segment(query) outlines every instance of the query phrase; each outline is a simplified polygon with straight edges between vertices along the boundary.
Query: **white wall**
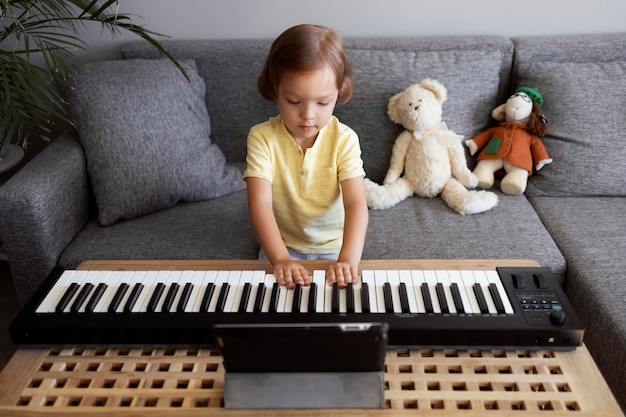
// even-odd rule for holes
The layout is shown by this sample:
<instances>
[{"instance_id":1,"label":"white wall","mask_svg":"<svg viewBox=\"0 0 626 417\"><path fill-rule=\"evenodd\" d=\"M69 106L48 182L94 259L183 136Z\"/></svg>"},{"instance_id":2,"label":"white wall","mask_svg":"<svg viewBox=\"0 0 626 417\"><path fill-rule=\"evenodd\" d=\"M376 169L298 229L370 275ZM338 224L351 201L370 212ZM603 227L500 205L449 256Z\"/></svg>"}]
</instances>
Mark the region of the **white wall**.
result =
<instances>
[{"instance_id":1,"label":"white wall","mask_svg":"<svg viewBox=\"0 0 626 417\"><path fill-rule=\"evenodd\" d=\"M346 37L378 37L428 35L463 35L468 34L516 36L616 32L626 31L626 0L525 0L517 4L503 0L253 0L120 0L119 12L136 15L136 23L143 24L153 31L168 35L172 39L223 38L273 38L290 26L301 23L317 23L335 28ZM90 47L90 52L84 55L84 59L91 60L118 58L120 45L136 38L126 34L112 38L108 33L103 35L100 27L93 26L86 31L84 38Z\"/></svg>"}]
</instances>

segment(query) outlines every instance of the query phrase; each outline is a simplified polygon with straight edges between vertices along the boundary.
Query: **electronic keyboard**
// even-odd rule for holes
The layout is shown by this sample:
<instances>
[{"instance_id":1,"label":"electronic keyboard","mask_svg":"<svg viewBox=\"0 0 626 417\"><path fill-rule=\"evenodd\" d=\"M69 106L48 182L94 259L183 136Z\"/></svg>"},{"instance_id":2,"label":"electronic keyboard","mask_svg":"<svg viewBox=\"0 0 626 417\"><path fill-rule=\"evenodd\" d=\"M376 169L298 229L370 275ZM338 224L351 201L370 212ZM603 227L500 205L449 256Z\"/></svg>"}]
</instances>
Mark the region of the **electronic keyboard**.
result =
<instances>
[{"instance_id":1,"label":"electronic keyboard","mask_svg":"<svg viewBox=\"0 0 626 417\"><path fill-rule=\"evenodd\" d=\"M215 345L211 329L215 324L314 323L345 323L376 322L389 324L388 347L513 348L571 350L583 344L584 327L549 269L500 267L495 270L362 270L359 282L344 288L327 284L324 271L315 270L310 285L289 289L276 283L274 276L263 271L118 271L54 270L9 326L13 343L24 345Z\"/></svg>"}]
</instances>

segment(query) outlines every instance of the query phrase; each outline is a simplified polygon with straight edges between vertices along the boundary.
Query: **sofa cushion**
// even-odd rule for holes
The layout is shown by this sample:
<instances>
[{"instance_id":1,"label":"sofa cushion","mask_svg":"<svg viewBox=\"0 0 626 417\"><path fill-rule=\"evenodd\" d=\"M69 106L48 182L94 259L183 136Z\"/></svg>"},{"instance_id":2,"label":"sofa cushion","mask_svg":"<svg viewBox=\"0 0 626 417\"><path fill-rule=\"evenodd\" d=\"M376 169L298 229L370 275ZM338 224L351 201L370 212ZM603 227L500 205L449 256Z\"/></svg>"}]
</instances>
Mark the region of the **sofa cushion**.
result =
<instances>
[{"instance_id":1,"label":"sofa cushion","mask_svg":"<svg viewBox=\"0 0 626 417\"><path fill-rule=\"evenodd\" d=\"M259 250L259 245L249 219L246 191L239 191L222 197L200 202L180 203L174 207L166 209L128 221L120 221L110 226L104 227L94 220L88 223L63 253L58 264L65 268L74 268L85 260L131 259L135 260L202 259L257 259Z\"/></svg>"},{"instance_id":2,"label":"sofa cushion","mask_svg":"<svg viewBox=\"0 0 626 417\"><path fill-rule=\"evenodd\" d=\"M554 162L535 175L530 181L526 192L527 196L603 196L626 196L626 182L622 180L626 175L626 147L622 139L626 100L624 93L624 81L626 77L626 61L581 63L533 62L518 64L518 84L537 87L545 99L543 109L550 126L543 141Z\"/></svg>"},{"instance_id":3,"label":"sofa cushion","mask_svg":"<svg viewBox=\"0 0 626 417\"><path fill-rule=\"evenodd\" d=\"M551 269L560 284L563 284L566 270L566 261L558 247L528 200L523 196L514 196L499 194L499 202L497 207L490 211L474 215L462 216L450 209L441 198L429 198L412 197L387 210L370 210L368 227L363 255L363 259L526 259L537 261L540 265Z\"/></svg>"},{"instance_id":4,"label":"sofa cushion","mask_svg":"<svg viewBox=\"0 0 626 417\"><path fill-rule=\"evenodd\" d=\"M626 298L623 257L626 252L626 210L626 197L549 197L539 196L530 199L551 234L555 239L568 261L567 279L565 289L569 299L586 327L585 342L618 400L623 404L626 391L626 363L623 359L626 355L626 310L621 308Z\"/></svg>"},{"instance_id":5,"label":"sofa cushion","mask_svg":"<svg viewBox=\"0 0 626 417\"><path fill-rule=\"evenodd\" d=\"M245 185L237 169L226 164L222 151L210 140L210 121L204 102L205 84L196 71L194 62L190 60L184 62L190 80L185 79L181 72L167 59L154 60L134 60L101 62L85 65L76 76L68 93L71 109L86 156L88 171L98 207L98 218L101 225L109 225L121 219L129 219L172 206L181 201L194 201L210 199L243 189Z\"/></svg>"},{"instance_id":6,"label":"sofa cushion","mask_svg":"<svg viewBox=\"0 0 626 417\"><path fill-rule=\"evenodd\" d=\"M451 130L460 135L470 137L487 126L490 122L491 111L497 104L500 81L499 76L505 52L500 50L404 51L360 49L348 49L354 70L354 94L350 102L337 108L336 113L341 120L353 128L361 138L363 157L367 176L377 182L382 182L388 168L392 146L403 127L390 121L387 115L387 106L390 98L413 84L421 82L424 78L433 78L441 82L448 90L448 99L443 105L443 119Z\"/></svg>"}]
</instances>

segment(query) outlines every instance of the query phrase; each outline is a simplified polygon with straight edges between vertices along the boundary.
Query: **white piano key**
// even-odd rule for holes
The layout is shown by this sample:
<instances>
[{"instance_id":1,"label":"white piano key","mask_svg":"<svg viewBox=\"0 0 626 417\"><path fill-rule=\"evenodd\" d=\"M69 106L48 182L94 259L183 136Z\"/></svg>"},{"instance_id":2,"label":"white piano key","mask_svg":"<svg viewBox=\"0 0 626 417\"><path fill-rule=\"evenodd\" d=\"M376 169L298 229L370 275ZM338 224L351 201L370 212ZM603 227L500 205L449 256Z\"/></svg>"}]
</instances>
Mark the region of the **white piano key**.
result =
<instances>
[{"instance_id":1,"label":"white piano key","mask_svg":"<svg viewBox=\"0 0 626 417\"><path fill-rule=\"evenodd\" d=\"M374 285L376 300L377 307L379 313L385 313L384 290L384 284L387 282L386 271L382 270L375 270L374 275L375 285Z\"/></svg>"},{"instance_id":2,"label":"white piano key","mask_svg":"<svg viewBox=\"0 0 626 417\"><path fill-rule=\"evenodd\" d=\"M96 305L93 311L95 313L108 313L108 308L115 293L118 290L120 281L120 280L125 272L127 276L131 276L130 271L112 271L109 275L106 280L107 288L103 294L100 300Z\"/></svg>"},{"instance_id":3,"label":"white piano key","mask_svg":"<svg viewBox=\"0 0 626 417\"><path fill-rule=\"evenodd\" d=\"M276 311L278 312L276 313L284 313L286 308L287 288L288 287L280 285L279 289L278 302Z\"/></svg>"},{"instance_id":4,"label":"white piano key","mask_svg":"<svg viewBox=\"0 0 626 417\"><path fill-rule=\"evenodd\" d=\"M37 313L54 313L57 306L67 289L72 283L78 281L79 283L81 278L87 271L66 270L62 272L61 276L57 280L57 281L40 304L35 311Z\"/></svg>"},{"instance_id":5,"label":"white piano key","mask_svg":"<svg viewBox=\"0 0 626 417\"><path fill-rule=\"evenodd\" d=\"M210 283L214 283L217 272L215 271L194 271L191 278L191 282L193 286L189 301L184 310L186 312L199 312L203 296L207 287Z\"/></svg>"},{"instance_id":6,"label":"white piano key","mask_svg":"<svg viewBox=\"0 0 626 417\"><path fill-rule=\"evenodd\" d=\"M272 274L266 274L264 281L265 289L265 293L262 306L262 313L266 313L269 312L269 308L270 304L272 291L274 283L276 283L276 277Z\"/></svg>"},{"instance_id":7,"label":"white piano key","mask_svg":"<svg viewBox=\"0 0 626 417\"><path fill-rule=\"evenodd\" d=\"M253 274L251 281L251 289L249 301L246 308L246 313L254 313L254 306L260 284L264 283L266 273L262 270L255 270ZM266 293L267 291L267 285L266 287Z\"/></svg>"},{"instance_id":8,"label":"white piano key","mask_svg":"<svg viewBox=\"0 0 626 417\"><path fill-rule=\"evenodd\" d=\"M436 290L437 278L436 274L434 270L424 270L424 279L428 286L434 314L438 314L441 313L441 310Z\"/></svg>"},{"instance_id":9,"label":"white piano key","mask_svg":"<svg viewBox=\"0 0 626 417\"><path fill-rule=\"evenodd\" d=\"M505 308L505 314L514 314L514 311L506 292L503 286L499 275L496 270L486 271L486 276L489 283L494 283L498 290L500 297Z\"/></svg>"},{"instance_id":10,"label":"white piano key","mask_svg":"<svg viewBox=\"0 0 626 417\"><path fill-rule=\"evenodd\" d=\"M376 289L376 284L374 272L373 270L363 270L361 278L363 284L367 284L368 288L368 296L370 307L370 313L378 313L379 311L377 302ZM383 312L384 310L384 303L383 305Z\"/></svg>"},{"instance_id":11,"label":"white piano key","mask_svg":"<svg viewBox=\"0 0 626 417\"><path fill-rule=\"evenodd\" d=\"M342 313L347 313L347 292L345 288L339 288L339 312Z\"/></svg>"},{"instance_id":12,"label":"white piano key","mask_svg":"<svg viewBox=\"0 0 626 417\"><path fill-rule=\"evenodd\" d=\"M227 303L225 307L225 312L238 312L239 307L244 287L246 283L251 283L252 277L252 271L232 271L238 273L229 275L229 282L231 286L229 296L227 299Z\"/></svg>"},{"instance_id":13,"label":"white piano key","mask_svg":"<svg viewBox=\"0 0 626 417\"><path fill-rule=\"evenodd\" d=\"M361 293L362 289L362 285L361 280L358 280L356 284L353 285L354 293L354 303L355 313L362 313Z\"/></svg>"},{"instance_id":14,"label":"white piano key","mask_svg":"<svg viewBox=\"0 0 626 417\"><path fill-rule=\"evenodd\" d=\"M302 293L301 296L301 300L300 304L299 309L300 312L304 313L308 312L308 302L310 294L311 287L312 286L308 285L306 286L302 286L301 289Z\"/></svg>"},{"instance_id":15,"label":"white piano key","mask_svg":"<svg viewBox=\"0 0 626 417\"><path fill-rule=\"evenodd\" d=\"M443 286L446 302L447 302L450 314L456 314L457 312L451 290L451 283L450 278L448 274L448 271L444 270L436 270L437 280L439 284L440 282Z\"/></svg>"},{"instance_id":16,"label":"white piano key","mask_svg":"<svg viewBox=\"0 0 626 417\"><path fill-rule=\"evenodd\" d=\"M396 270L386 270L387 281L391 287L392 298L393 308L394 313L402 313L402 309L401 304L399 290L400 281L398 271Z\"/></svg>"},{"instance_id":17,"label":"white piano key","mask_svg":"<svg viewBox=\"0 0 626 417\"><path fill-rule=\"evenodd\" d=\"M332 286L328 284L324 277L323 291L324 297L323 295L324 301L324 307L322 311L326 313L330 313L332 310Z\"/></svg>"},{"instance_id":18,"label":"white piano key","mask_svg":"<svg viewBox=\"0 0 626 417\"><path fill-rule=\"evenodd\" d=\"M469 305L471 308L471 313L476 314L481 314L480 308L477 301L473 288L474 283L476 283L472 270L463 270L460 271L463 283L469 303Z\"/></svg>"},{"instance_id":19,"label":"white piano key","mask_svg":"<svg viewBox=\"0 0 626 417\"><path fill-rule=\"evenodd\" d=\"M215 312L221 290L224 284L228 285L229 277L229 271L218 271L214 281L215 287L214 292L209 305L208 312Z\"/></svg>"},{"instance_id":20,"label":"white piano key","mask_svg":"<svg viewBox=\"0 0 626 417\"><path fill-rule=\"evenodd\" d=\"M489 310L489 313L493 314L497 314L497 310L488 288L489 284L485 271L477 270L473 272L476 282L480 284L482 290Z\"/></svg>"},{"instance_id":21,"label":"white piano key","mask_svg":"<svg viewBox=\"0 0 626 417\"><path fill-rule=\"evenodd\" d=\"M241 296L240 286L244 285L241 283L242 271L229 271L228 282L230 286L229 293L228 293L224 307L224 312L236 312L238 307L235 302L237 295Z\"/></svg>"},{"instance_id":22,"label":"white piano key","mask_svg":"<svg viewBox=\"0 0 626 417\"><path fill-rule=\"evenodd\" d=\"M292 311L295 285L293 289L287 289L285 292L285 296L284 305L282 311L282 312L287 313L291 313ZM281 302L280 300L279 303Z\"/></svg>"},{"instance_id":23,"label":"white piano key","mask_svg":"<svg viewBox=\"0 0 626 417\"><path fill-rule=\"evenodd\" d=\"M153 284L155 281L159 271L147 271L143 278L141 283L144 287L141 293L137 299L131 311L132 312L145 312L148 303L154 288Z\"/></svg>"},{"instance_id":24,"label":"white piano key","mask_svg":"<svg viewBox=\"0 0 626 417\"><path fill-rule=\"evenodd\" d=\"M417 306L418 313L425 313L426 311L425 305L421 290L421 285L426 282L425 279L424 274L422 270L410 270L413 284L413 291Z\"/></svg>"},{"instance_id":25,"label":"white piano key","mask_svg":"<svg viewBox=\"0 0 626 417\"><path fill-rule=\"evenodd\" d=\"M460 271L450 270L448 273L451 283L456 283L457 285L464 309L466 314L470 314L473 313L472 307L469 301L467 293L466 288L463 282Z\"/></svg>"},{"instance_id":26,"label":"white piano key","mask_svg":"<svg viewBox=\"0 0 626 417\"><path fill-rule=\"evenodd\" d=\"M321 270L314 270L313 277L313 281L316 285L316 312L319 313L324 312L325 306L325 299L326 289L325 291L326 284L325 271Z\"/></svg>"},{"instance_id":27,"label":"white piano key","mask_svg":"<svg viewBox=\"0 0 626 417\"><path fill-rule=\"evenodd\" d=\"M418 313L418 309L417 302L415 296L415 292L413 288L413 283L411 273L409 270L399 270L399 282L405 284L407 291L407 296L409 304L409 311L412 313Z\"/></svg>"}]
</instances>

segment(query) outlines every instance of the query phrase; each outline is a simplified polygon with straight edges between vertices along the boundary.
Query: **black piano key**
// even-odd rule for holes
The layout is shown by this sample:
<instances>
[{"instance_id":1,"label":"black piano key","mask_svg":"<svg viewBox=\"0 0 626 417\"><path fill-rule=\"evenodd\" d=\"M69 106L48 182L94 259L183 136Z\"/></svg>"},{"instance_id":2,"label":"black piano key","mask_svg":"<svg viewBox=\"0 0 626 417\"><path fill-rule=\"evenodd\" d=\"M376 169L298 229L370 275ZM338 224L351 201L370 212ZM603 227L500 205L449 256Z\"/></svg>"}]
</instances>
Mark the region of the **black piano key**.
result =
<instances>
[{"instance_id":1,"label":"black piano key","mask_svg":"<svg viewBox=\"0 0 626 417\"><path fill-rule=\"evenodd\" d=\"M346 307L347 313L354 313L355 311L354 287L351 282L347 284L346 291Z\"/></svg>"},{"instance_id":2,"label":"black piano key","mask_svg":"<svg viewBox=\"0 0 626 417\"><path fill-rule=\"evenodd\" d=\"M427 283L422 283L421 286L421 290L425 308L426 313L434 313L434 310L430 294L429 288Z\"/></svg>"},{"instance_id":3,"label":"black piano key","mask_svg":"<svg viewBox=\"0 0 626 417\"><path fill-rule=\"evenodd\" d=\"M85 309L86 312L93 313L94 310L97 304L100 300L107 287L108 286L104 283L99 283L91 297L87 303Z\"/></svg>"},{"instance_id":4,"label":"black piano key","mask_svg":"<svg viewBox=\"0 0 626 417\"><path fill-rule=\"evenodd\" d=\"M383 287L383 291L385 308L386 313L394 313L393 302L391 287L390 283L386 282L388 283L384 283Z\"/></svg>"},{"instance_id":5,"label":"black piano key","mask_svg":"<svg viewBox=\"0 0 626 417\"><path fill-rule=\"evenodd\" d=\"M191 282L187 282L183 288L177 307L177 311L179 312L183 312L186 307L190 297L191 293L193 290L193 285Z\"/></svg>"},{"instance_id":6,"label":"black piano key","mask_svg":"<svg viewBox=\"0 0 626 417\"><path fill-rule=\"evenodd\" d=\"M251 283L245 283L243 288L242 293L241 299L238 308L238 312L244 313L247 309L248 303L250 298L251 288Z\"/></svg>"},{"instance_id":7,"label":"black piano key","mask_svg":"<svg viewBox=\"0 0 626 417\"><path fill-rule=\"evenodd\" d=\"M230 284L226 283L223 283L221 288L217 302L216 308L216 312L224 312L225 303L227 298L230 287Z\"/></svg>"},{"instance_id":8,"label":"black piano key","mask_svg":"<svg viewBox=\"0 0 626 417\"><path fill-rule=\"evenodd\" d=\"M269 312L274 313L278 312L277 311L278 300L279 290L279 285L278 283L274 283L272 287L271 295L270 299L269 308Z\"/></svg>"},{"instance_id":9,"label":"black piano key","mask_svg":"<svg viewBox=\"0 0 626 417\"><path fill-rule=\"evenodd\" d=\"M292 307L291 311L294 312L300 312L301 307L302 293L302 286L300 283L296 284L293 291L294 291L293 296Z\"/></svg>"},{"instance_id":10,"label":"black piano key","mask_svg":"<svg viewBox=\"0 0 626 417\"><path fill-rule=\"evenodd\" d=\"M455 307L458 314L464 314L465 312L464 306L462 300L462 299L459 288L457 283L452 283L451 286L451 291Z\"/></svg>"},{"instance_id":11,"label":"black piano key","mask_svg":"<svg viewBox=\"0 0 626 417\"><path fill-rule=\"evenodd\" d=\"M317 284L313 281L310 285L308 304L308 308L307 311L310 312L316 312L317 294Z\"/></svg>"},{"instance_id":12,"label":"black piano key","mask_svg":"<svg viewBox=\"0 0 626 417\"><path fill-rule=\"evenodd\" d=\"M165 288L165 284L161 282L157 283L147 306L147 311L150 312L155 312L156 308L157 305L160 299Z\"/></svg>"},{"instance_id":13,"label":"black piano key","mask_svg":"<svg viewBox=\"0 0 626 417\"><path fill-rule=\"evenodd\" d=\"M261 283L262 284L259 284L256 296L254 307L254 313L258 313L262 312L263 304L263 300L264 302L266 292L266 288L265 284Z\"/></svg>"},{"instance_id":14,"label":"black piano key","mask_svg":"<svg viewBox=\"0 0 626 417\"><path fill-rule=\"evenodd\" d=\"M368 290L369 285L366 283L362 283L361 290L361 304L362 304L361 308L363 313L369 313L371 312L369 295L369 288Z\"/></svg>"},{"instance_id":15,"label":"black piano key","mask_svg":"<svg viewBox=\"0 0 626 417\"><path fill-rule=\"evenodd\" d=\"M399 290L401 309L402 313L409 313L410 311L408 296L406 285L404 282L401 282L399 286Z\"/></svg>"},{"instance_id":16,"label":"black piano key","mask_svg":"<svg viewBox=\"0 0 626 417\"><path fill-rule=\"evenodd\" d=\"M498 291L497 287L495 283L490 283L489 286L489 291L494 302L496 309L496 311L500 314L504 314L505 312L505 308L502 300Z\"/></svg>"},{"instance_id":17,"label":"black piano key","mask_svg":"<svg viewBox=\"0 0 626 417\"><path fill-rule=\"evenodd\" d=\"M163 312L170 312L173 303L179 288L179 284L177 283L172 283L169 288L163 303L161 310Z\"/></svg>"},{"instance_id":18,"label":"black piano key","mask_svg":"<svg viewBox=\"0 0 626 417\"><path fill-rule=\"evenodd\" d=\"M61 298L55 309L57 313L61 313L67 306L72 298L79 289L79 284L74 282L75 283L70 284Z\"/></svg>"},{"instance_id":19,"label":"black piano key","mask_svg":"<svg viewBox=\"0 0 626 417\"><path fill-rule=\"evenodd\" d=\"M332 286L331 305L331 312L334 313L339 313L339 290L338 283L334 282Z\"/></svg>"},{"instance_id":20,"label":"black piano key","mask_svg":"<svg viewBox=\"0 0 626 417\"><path fill-rule=\"evenodd\" d=\"M130 295L125 304L124 309L125 312L131 312L139 296L143 290L144 286L144 285L140 283L136 283L133 288Z\"/></svg>"},{"instance_id":21,"label":"black piano key","mask_svg":"<svg viewBox=\"0 0 626 417\"><path fill-rule=\"evenodd\" d=\"M87 298L89 294L93 288L93 284L91 283L85 283L87 284L83 285L72 305L70 309L73 312L78 312L78 311Z\"/></svg>"},{"instance_id":22,"label":"black piano key","mask_svg":"<svg viewBox=\"0 0 626 417\"><path fill-rule=\"evenodd\" d=\"M479 283L475 283L473 286L474 293L476 297L481 313L489 313L488 306L484 295L481 287Z\"/></svg>"},{"instance_id":23,"label":"black piano key","mask_svg":"<svg viewBox=\"0 0 626 417\"><path fill-rule=\"evenodd\" d=\"M117 311L117 309L129 287L129 284L125 283L122 283L115 293L113 297L111 302L108 307L108 312L113 313Z\"/></svg>"},{"instance_id":24,"label":"black piano key","mask_svg":"<svg viewBox=\"0 0 626 417\"><path fill-rule=\"evenodd\" d=\"M215 284L213 283L209 283L206 288L205 292L201 301L200 308L200 312L208 312L209 306L214 293L215 288Z\"/></svg>"},{"instance_id":25,"label":"black piano key","mask_svg":"<svg viewBox=\"0 0 626 417\"><path fill-rule=\"evenodd\" d=\"M436 285L436 289L437 297L439 302L441 313L446 314L450 312L443 285L442 283L437 283Z\"/></svg>"}]
</instances>

